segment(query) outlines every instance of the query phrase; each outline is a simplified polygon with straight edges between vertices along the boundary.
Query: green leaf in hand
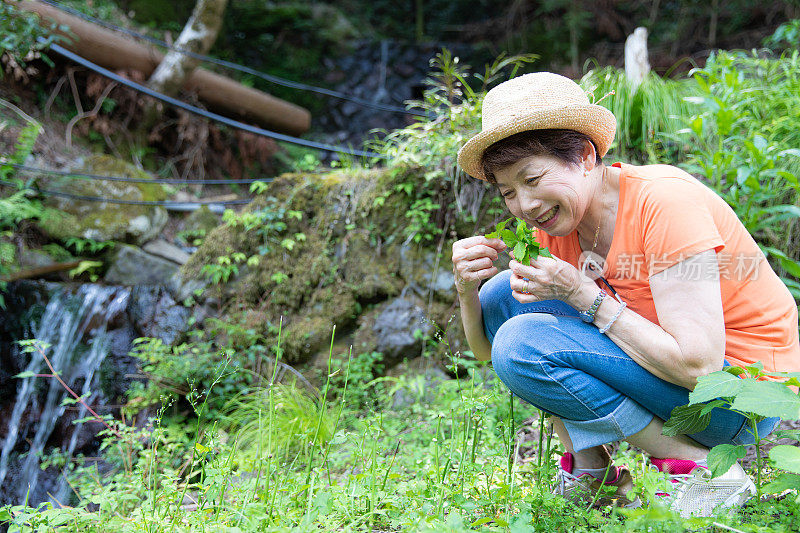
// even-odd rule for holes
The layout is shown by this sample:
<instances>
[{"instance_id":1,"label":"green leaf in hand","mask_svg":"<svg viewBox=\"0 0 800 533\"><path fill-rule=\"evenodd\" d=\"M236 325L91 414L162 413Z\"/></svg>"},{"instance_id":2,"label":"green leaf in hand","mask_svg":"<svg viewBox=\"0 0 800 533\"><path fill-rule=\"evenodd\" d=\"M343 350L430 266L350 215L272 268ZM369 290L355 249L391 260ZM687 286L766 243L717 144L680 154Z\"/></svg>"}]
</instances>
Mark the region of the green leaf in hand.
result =
<instances>
[{"instance_id":1,"label":"green leaf in hand","mask_svg":"<svg viewBox=\"0 0 800 533\"><path fill-rule=\"evenodd\" d=\"M523 264L529 264L532 259L536 259L540 256L547 257L553 257L547 248L541 247L523 219L517 219L517 224L516 231L506 230L506 225L514 219L510 218L497 224L494 232L489 233L484 236L487 238L501 238L509 250L513 250L514 256L516 260Z\"/></svg>"},{"instance_id":2,"label":"green leaf in hand","mask_svg":"<svg viewBox=\"0 0 800 533\"><path fill-rule=\"evenodd\" d=\"M496 238L501 238L501 234L508 222L512 221L512 217L497 224L494 232L489 233L484 236L489 239Z\"/></svg>"},{"instance_id":3,"label":"green leaf in hand","mask_svg":"<svg viewBox=\"0 0 800 533\"><path fill-rule=\"evenodd\" d=\"M517 242L517 238L515 233L507 229L503 229L500 233L500 238L507 244L512 242L515 243Z\"/></svg>"},{"instance_id":4,"label":"green leaf in hand","mask_svg":"<svg viewBox=\"0 0 800 533\"><path fill-rule=\"evenodd\" d=\"M529 255L527 247L525 243L521 241L517 241L516 245L514 247L514 256L516 260L523 264L527 264L529 260Z\"/></svg>"}]
</instances>

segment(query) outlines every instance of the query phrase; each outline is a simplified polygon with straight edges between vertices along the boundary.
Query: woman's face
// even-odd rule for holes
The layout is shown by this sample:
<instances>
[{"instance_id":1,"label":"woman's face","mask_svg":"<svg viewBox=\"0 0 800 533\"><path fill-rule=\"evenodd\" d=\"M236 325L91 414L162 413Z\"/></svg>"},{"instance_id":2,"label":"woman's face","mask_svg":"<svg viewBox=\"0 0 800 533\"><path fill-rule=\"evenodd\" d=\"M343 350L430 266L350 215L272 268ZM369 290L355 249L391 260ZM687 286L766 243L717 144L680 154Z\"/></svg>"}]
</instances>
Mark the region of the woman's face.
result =
<instances>
[{"instance_id":1,"label":"woman's face","mask_svg":"<svg viewBox=\"0 0 800 533\"><path fill-rule=\"evenodd\" d=\"M530 226L534 226L553 236L565 236L575 230L588 208L592 193L589 189L591 181L585 178L587 170L583 163L576 165L566 163L558 158L547 155L525 157L515 163L494 172L498 187L510 212L516 217L524 219Z\"/></svg>"}]
</instances>

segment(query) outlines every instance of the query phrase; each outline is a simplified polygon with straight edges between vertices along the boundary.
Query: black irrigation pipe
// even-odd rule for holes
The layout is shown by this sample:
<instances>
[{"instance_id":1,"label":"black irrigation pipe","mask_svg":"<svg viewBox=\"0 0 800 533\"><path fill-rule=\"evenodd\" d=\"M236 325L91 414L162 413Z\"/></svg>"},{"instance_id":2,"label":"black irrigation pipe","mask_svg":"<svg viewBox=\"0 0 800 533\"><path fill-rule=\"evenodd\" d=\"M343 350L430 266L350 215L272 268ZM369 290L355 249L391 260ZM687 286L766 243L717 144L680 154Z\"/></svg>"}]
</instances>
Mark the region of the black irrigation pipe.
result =
<instances>
[{"instance_id":1,"label":"black irrigation pipe","mask_svg":"<svg viewBox=\"0 0 800 533\"><path fill-rule=\"evenodd\" d=\"M0 186L7 186L16 187L21 190L27 190L46 195L80 200L127 205L161 206L168 207L176 207L196 205L243 205L252 202L248 199L228 200L199 200L188 202L164 201L126 200L105 198L93 196L80 195L32 187L24 187L14 184L0 182Z\"/></svg>"},{"instance_id":2,"label":"black irrigation pipe","mask_svg":"<svg viewBox=\"0 0 800 533\"><path fill-rule=\"evenodd\" d=\"M218 185L237 184L251 184L257 182L271 182L274 178L254 179L233 179L229 180L221 179L205 179L189 180L158 178L133 178L80 173L58 170L46 169L19 164L11 163L3 163L0 160L0 167L7 166L23 171L62 176L71 178L101 180L121 182L138 183L179 184L214 184Z\"/></svg>"},{"instance_id":3,"label":"black irrigation pipe","mask_svg":"<svg viewBox=\"0 0 800 533\"><path fill-rule=\"evenodd\" d=\"M302 139L274 132L240 122L186 103L182 101L155 91L145 86L122 77L100 66L95 64L57 44L53 43L49 45L49 49L71 60L121 84L157 99L203 117L255 134L281 141L304 146L322 151L347 154L361 157L387 159L387 156L378 153L352 149Z\"/></svg>"},{"instance_id":4,"label":"black irrigation pipe","mask_svg":"<svg viewBox=\"0 0 800 533\"><path fill-rule=\"evenodd\" d=\"M434 118L431 114L412 110L388 104L382 104L365 100L336 91L289 80L276 76L264 73L245 66L209 56L181 49L159 39L125 28L107 22L83 13L74 9L49 0L38 0L43 3L65 12L109 29L134 37L206 62L213 63L230 69L248 73L275 84L291 88L309 91L337 98L355 103L362 106L369 107L385 111L407 114L427 118Z\"/></svg>"}]
</instances>

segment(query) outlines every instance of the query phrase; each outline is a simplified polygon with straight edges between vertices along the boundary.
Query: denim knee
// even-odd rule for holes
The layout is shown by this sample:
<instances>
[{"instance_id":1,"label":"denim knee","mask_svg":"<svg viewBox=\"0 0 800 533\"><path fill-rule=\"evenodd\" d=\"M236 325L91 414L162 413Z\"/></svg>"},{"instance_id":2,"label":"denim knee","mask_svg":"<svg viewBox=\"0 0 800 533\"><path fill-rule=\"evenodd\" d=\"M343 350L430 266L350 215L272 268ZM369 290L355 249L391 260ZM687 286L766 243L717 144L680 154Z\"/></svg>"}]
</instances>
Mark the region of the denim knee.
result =
<instances>
[{"instance_id":1,"label":"denim knee","mask_svg":"<svg viewBox=\"0 0 800 533\"><path fill-rule=\"evenodd\" d=\"M510 279L513 272L509 269L500 272L489 279L483 284L480 290L479 295L482 303L485 301L498 305L511 291L510 286Z\"/></svg>"},{"instance_id":2,"label":"denim knee","mask_svg":"<svg viewBox=\"0 0 800 533\"><path fill-rule=\"evenodd\" d=\"M484 330L487 338L491 343L500 327L508 320L520 314L533 313L546 313L558 316L571 316L578 317L578 312L567 303L557 300L545 300L527 303L521 303L514 298L510 286L511 270L504 270L485 282L479 294L483 318Z\"/></svg>"}]
</instances>

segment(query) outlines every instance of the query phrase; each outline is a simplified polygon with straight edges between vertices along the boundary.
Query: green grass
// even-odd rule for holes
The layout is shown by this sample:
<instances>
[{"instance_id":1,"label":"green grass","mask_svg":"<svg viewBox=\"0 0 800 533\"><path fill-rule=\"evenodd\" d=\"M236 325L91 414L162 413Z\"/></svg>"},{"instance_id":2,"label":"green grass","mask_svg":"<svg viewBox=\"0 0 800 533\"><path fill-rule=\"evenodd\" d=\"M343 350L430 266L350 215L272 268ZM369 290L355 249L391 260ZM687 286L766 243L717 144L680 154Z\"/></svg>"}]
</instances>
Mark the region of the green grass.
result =
<instances>
[{"instance_id":1,"label":"green grass","mask_svg":"<svg viewBox=\"0 0 800 533\"><path fill-rule=\"evenodd\" d=\"M625 77L624 71L611 67L590 70L580 81L580 85L593 96L594 102L612 111L617 119L618 127L614 142L611 148L611 154L615 159L643 163L662 163L682 154L681 144L673 139L674 134L685 126L685 118L689 112L689 105L685 98L694 94L691 80L674 80L649 73L637 89Z\"/></svg>"},{"instance_id":2,"label":"green grass","mask_svg":"<svg viewBox=\"0 0 800 533\"><path fill-rule=\"evenodd\" d=\"M467 371L466 377L429 382L430 393L420 393L418 380L410 375L391 380L394 385L365 408L348 401L348 395L373 389L372 382L346 380L333 387L330 380L318 395L292 386L265 387L231 402L227 420L207 417L207 405L215 400L215 381L202 400L196 399L193 418L165 420L162 408L152 427L136 430L117 421L104 442L104 456L114 468L102 471L78 459L69 478L78 498L72 507L55 508L47 504L35 509L23 506L0 507L0 521L8 522L12 531L504 531L720 531L714 522L743 531L776 531L797 522L800 509L791 496L780 501L782 517L771 530L774 502L747 507L746 514L687 521L657 507L626 513L611 508L587 510L550 493L555 483L555 462L563 449L544 424L532 424L546 431L528 442L516 440L517 430L525 420L535 420L539 412L514 399L485 364L461 360ZM628 463L640 487L657 490L658 481L639 456L623 447L616 461ZM394 402L397 392L404 392L405 402Z\"/></svg>"}]
</instances>

